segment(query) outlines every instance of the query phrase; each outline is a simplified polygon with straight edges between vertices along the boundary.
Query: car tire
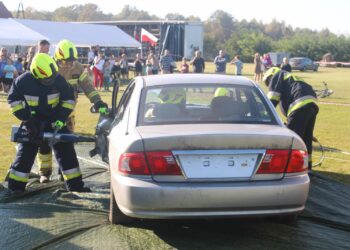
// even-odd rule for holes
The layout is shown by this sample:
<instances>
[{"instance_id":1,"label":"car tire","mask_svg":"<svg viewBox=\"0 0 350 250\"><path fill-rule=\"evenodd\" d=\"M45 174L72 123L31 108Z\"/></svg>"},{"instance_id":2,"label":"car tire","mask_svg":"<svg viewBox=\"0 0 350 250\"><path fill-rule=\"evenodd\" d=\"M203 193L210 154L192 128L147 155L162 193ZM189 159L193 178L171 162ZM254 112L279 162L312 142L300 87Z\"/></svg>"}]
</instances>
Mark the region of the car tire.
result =
<instances>
[{"instance_id":1,"label":"car tire","mask_svg":"<svg viewBox=\"0 0 350 250\"><path fill-rule=\"evenodd\" d=\"M115 224L126 225L130 224L133 220L132 218L124 214L119 208L116 201L113 190L112 186L111 185L110 192L110 202L109 221L112 223L110 224Z\"/></svg>"},{"instance_id":2,"label":"car tire","mask_svg":"<svg viewBox=\"0 0 350 250\"><path fill-rule=\"evenodd\" d=\"M295 224L297 222L298 214L290 214L286 215L281 215L274 218L274 220L278 223L284 224L291 225Z\"/></svg>"}]
</instances>

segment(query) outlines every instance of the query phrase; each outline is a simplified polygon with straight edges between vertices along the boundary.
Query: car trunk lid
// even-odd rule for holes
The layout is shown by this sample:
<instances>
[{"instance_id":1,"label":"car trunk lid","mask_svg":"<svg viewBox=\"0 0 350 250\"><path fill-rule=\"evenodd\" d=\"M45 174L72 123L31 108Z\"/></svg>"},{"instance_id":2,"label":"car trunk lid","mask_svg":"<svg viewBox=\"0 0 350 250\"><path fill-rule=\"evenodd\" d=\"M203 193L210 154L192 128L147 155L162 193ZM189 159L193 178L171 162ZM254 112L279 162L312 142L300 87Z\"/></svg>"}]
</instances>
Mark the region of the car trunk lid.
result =
<instances>
[{"instance_id":1,"label":"car trunk lid","mask_svg":"<svg viewBox=\"0 0 350 250\"><path fill-rule=\"evenodd\" d=\"M253 180L256 172L267 149L291 149L292 147L294 134L287 129L279 126L263 125L223 124L188 124L186 125L163 125L138 127L137 129L143 140L144 148L145 152L168 151L172 152L177 163L181 169L183 176L179 176L153 175L154 181L244 181ZM284 174L271 174L267 179L275 179L282 178Z\"/></svg>"}]
</instances>

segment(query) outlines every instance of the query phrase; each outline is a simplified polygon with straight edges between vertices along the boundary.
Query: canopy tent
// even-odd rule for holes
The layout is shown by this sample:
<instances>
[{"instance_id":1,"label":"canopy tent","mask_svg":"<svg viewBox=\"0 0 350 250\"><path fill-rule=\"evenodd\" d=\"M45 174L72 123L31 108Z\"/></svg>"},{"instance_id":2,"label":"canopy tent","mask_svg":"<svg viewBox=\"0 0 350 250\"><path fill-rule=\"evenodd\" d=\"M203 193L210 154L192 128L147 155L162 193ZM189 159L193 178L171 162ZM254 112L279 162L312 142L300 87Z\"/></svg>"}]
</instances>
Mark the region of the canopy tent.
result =
<instances>
[{"instance_id":1,"label":"canopy tent","mask_svg":"<svg viewBox=\"0 0 350 250\"><path fill-rule=\"evenodd\" d=\"M34 45L40 40L45 39L49 40L48 38L41 34L29 28L13 19L6 19L0 18L0 45L7 46L19 45L26 46L30 46Z\"/></svg>"},{"instance_id":2,"label":"canopy tent","mask_svg":"<svg viewBox=\"0 0 350 250\"><path fill-rule=\"evenodd\" d=\"M67 39L73 42L77 46L84 47L88 47L92 45L98 45L106 47L140 47L141 44L122 30L115 26L103 25L87 24L63 22L57 22L36 20L20 19L14 20L30 29L43 35L54 45L63 39Z\"/></svg>"}]
</instances>

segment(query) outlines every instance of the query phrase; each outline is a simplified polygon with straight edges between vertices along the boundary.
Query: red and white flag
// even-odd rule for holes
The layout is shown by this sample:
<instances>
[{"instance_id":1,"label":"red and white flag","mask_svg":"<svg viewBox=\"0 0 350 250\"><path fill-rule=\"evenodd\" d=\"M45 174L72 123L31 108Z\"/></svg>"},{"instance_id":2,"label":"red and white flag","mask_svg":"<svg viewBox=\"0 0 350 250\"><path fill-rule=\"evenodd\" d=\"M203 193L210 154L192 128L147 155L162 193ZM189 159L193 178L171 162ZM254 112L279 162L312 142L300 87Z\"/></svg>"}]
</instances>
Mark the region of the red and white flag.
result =
<instances>
[{"instance_id":1,"label":"red and white flag","mask_svg":"<svg viewBox=\"0 0 350 250\"><path fill-rule=\"evenodd\" d=\"M146 30L142 28L141 31L141 42L148 42L153 46L155 46L158 40L159 39L152 34Z\"/></svg>"}]
</instances>

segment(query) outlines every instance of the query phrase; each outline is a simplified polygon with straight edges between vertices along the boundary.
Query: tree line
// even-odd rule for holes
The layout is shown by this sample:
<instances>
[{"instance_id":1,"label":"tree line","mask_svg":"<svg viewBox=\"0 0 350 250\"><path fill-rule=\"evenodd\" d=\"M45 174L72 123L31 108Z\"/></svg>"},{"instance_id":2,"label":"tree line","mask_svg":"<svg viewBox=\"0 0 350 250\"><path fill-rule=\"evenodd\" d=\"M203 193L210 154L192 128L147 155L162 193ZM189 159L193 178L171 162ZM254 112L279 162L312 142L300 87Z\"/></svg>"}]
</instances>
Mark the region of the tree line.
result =
<instances>
[{"instance_id":1,"label":"tree line","mask_svg":"<svg viewBox=\"0 0 350 250\"><path fill-rule=\"evenodd\" d=\"M253 61L253 55L257 52L261 54L273 51L275 52L282 51L290 52L292 56L305 56L315 60L321 60L324 53L331 53L336 61L350 61L350 38L343 35L337 35L331 32L327 29L317 31L306 28L294 28L282 21L273 20L269 23L265 24L254 19L249 21L243 19L240 21L236 19L230 14L222 10L217 10L206 20L201 20L199 17L193 16L186 17L177 13L169 13L164 17L169 20L202 21L204 28L204 54L207 59L214 58L220 49L224 49L232 58L235 55L240 55L242 60L248 62ZM89 3L84 5L74 5L58 8L52 12L46 11L39 11L28 6L24 11L26 19L33 19L57 21L102 21L125 20L160 20L161 18L155 15L150 15L147 11L139 10L129 5L124 6L120 13L114 15L103 13L96 4ZM16 16L16 12L13 12L13 16Z\"/></svg>"}]
</instances>

